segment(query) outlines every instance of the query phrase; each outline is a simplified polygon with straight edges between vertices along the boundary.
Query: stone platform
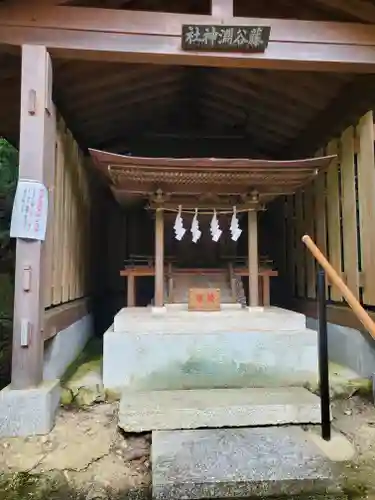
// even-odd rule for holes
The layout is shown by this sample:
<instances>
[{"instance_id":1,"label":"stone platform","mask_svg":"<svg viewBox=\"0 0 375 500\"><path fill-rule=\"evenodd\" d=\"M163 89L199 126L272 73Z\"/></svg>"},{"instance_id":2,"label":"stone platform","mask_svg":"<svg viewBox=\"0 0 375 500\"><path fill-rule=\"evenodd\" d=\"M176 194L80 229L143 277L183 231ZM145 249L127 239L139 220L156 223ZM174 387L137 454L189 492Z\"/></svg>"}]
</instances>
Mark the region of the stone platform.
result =
<instances>
[{"instance_id":1,"label":"stone platform","mask_svg":"<svg viewBox=\"0 0 375 500\"><path fill-rule=\"evenodd\" d=\"M329 459L302 429L294 427L277 428L229 429L215 429L175 431L155 431L152 436L152 483L154 500L185 500L265 497L283 497L288 498L299 495L314 496L321 494L326 498L340 493L339 480L340 467Z\"/></svg>"},{"instance_id":2,"label":"stone platform","mask_svg":"<svg viewBox=\"0 0 375 500\"><path fill-rule=\"evenodd\" d=\"M151 308L129 308L121 310L116 316L113 325L104 335L103 381L105 388L116 390L126 389L137 390L174 390L187 389L298 386L316 382L318 370L317 332L306 328L305 315L271 307L263 311L238 308L238 305L224 305L220 312L188 312L187 305L174 305L165 308L163 313L153 314Z\"/></svg>"},{"instance_id":3,"label":"stone platform","mask_svg":"<svg viewBox=\"0 0 375 500\"><path fill-rule=\"evenodd\" d=\"M220 389L138 392L126 392L122 394L119 413L119 426L127 432L139 432L161 430L231 427L242 427L291 424L309 424L320 423L321 419L320 410L320 399L315 395L302 388L292 387L265 389L261 388L239 389Z\"/></svg>"},{"instance_id":4,"label":"stone platform","mask_svg":"<svg viewBox=\"0 0 375 500\"><path fill-rule=\"evenodd\" d=\"M153 314L151 307L144 307L124 308L116 314L114 320L113 331L117 333L165 334L206 333L216 333L260 331L298 331L306 328L306 317L302 314L276 307L262 308L248 308L242 309L239 304L222 304L222 310L218 312L208 312L188 311L187 304L171 304L164 307L164 314Z\"/></svg>"}]
</instances>

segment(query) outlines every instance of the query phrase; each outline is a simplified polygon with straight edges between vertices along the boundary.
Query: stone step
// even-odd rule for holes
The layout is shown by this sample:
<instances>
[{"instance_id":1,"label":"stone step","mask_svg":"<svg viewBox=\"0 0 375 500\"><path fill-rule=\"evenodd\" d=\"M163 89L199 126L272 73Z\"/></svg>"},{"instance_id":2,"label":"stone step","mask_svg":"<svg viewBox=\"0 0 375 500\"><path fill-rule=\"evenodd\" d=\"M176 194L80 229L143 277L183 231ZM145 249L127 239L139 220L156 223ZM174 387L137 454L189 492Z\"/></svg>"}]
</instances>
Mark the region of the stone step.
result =
<instances>
[{"instance_id":1,"label":"stone step","mask_svg":"<svg viewBox=\"0 0 375 500\"><path fill-rule=\"evenodd\" d=\"M340 494L339 475L340 469L339 464L331 462L310 437L308 433L297 427L283 427L279 428L206 429L177 431L156 431L152 433L152 484L154 500L178 500L182 498L186 500L283 497L287 498L300 496L317 498L320 493L326 499Z\"/></svg>"},{"instance_id":2,"label":"stone step","mask_svg":"<svg viewBox=\"0 0 375 500\"><path fill-rule=\"evenodd\" d=\"M248 427L253 426L320 423L320 401L318 397L305 389L297 387L267 389L259 388L231 389L214 389L138 392L126 391L122 394L119 413L119 427L128 432L140 432L156 430L193 429L207 427Z\"/></svg>"}]
</instances>

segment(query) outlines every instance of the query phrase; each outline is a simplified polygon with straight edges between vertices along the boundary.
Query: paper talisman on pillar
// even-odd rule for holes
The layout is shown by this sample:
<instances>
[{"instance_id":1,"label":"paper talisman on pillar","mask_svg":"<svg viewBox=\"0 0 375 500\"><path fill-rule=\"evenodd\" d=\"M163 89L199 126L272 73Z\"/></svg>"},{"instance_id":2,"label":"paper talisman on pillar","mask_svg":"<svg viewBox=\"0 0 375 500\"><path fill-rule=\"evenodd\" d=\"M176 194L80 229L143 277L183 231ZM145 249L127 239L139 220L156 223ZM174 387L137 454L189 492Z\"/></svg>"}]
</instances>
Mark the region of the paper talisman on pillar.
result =
<instances>
[{"instance_id":1,"label":"paper talisman on pillar","mask_svg":"<svg viewBox=\"0 0 375 500\"><path fill-rule=\"evenodd\" d=\"M10 237L15 238L44 241L46 236L47 221L48 213L48 191L45 185L40 182L29 180L19 180L13 206L10 233Z\"/></svg>"}]
</instances>

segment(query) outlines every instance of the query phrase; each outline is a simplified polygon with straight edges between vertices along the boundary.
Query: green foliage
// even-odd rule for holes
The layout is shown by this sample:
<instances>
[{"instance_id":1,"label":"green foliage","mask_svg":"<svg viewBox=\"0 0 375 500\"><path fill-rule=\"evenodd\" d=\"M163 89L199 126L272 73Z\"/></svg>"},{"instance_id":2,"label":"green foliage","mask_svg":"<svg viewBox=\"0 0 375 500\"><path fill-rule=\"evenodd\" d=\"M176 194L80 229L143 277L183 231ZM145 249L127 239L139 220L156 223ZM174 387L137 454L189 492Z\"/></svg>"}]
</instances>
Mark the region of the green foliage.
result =
<instances>
[{"instance_id":1,"label":"green foliage","mask_svg":"<svg viewBox=\"0 0 375 500\"><path fill-rule=\"evenodd\" d=\"M14 196L17 184L18 174L18 153L16 149L4 139L0 137L0 389L9 382L11 353L12 331L13 293L14 288L15 244L9 237L11 216Z\"/></svg>"},{"instance_id":2,"label":"green foliage","mask_svg":"<svg viewBox=\"0 0 375 500\"><path fill-rule=\"evenodd\" d=\"M9 238L9 229L13 202L18 176L18 153L16 149L4 139L0 138L0 259L2 260L8 256L9 252L11 252L11 246Z\"/></svg>"}]
</instances>

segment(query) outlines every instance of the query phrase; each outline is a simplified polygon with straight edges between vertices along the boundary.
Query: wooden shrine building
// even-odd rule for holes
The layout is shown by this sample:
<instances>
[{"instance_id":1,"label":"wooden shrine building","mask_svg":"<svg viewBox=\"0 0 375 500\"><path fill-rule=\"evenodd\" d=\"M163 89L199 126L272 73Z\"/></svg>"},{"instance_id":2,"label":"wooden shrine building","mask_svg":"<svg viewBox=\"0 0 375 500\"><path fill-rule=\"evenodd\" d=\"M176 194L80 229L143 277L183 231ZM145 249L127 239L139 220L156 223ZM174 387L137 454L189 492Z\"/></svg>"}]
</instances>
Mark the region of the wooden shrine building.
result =
<instances>
[{"instance_id":1,"label":"wooden shrine building","mask_svg":"<svg viewBox=\"0 0 375 500\"><path fill-rule=\"evenodd\" d=\"M140 158L93 150L89 150L94 162L100 170L109 180L112 193L120 204L138 203L155 212L155 256L150 269L142 267L123 270L122 275L128 278L127 306L135 306L134 278L149 273L155 277L155 307L163 307L165 298L164 285L167 271L172 275L169 283L168 298L173 298L173 284L172 263L168 270L165 264L165 240L170 238L165 238L165 214L177 214L180 208L190 214L197 210L200 214L224 216L228 225L229 215L235 208L238 213L247 213L248 225L248 256L245 270L231 267L232 273L249 277L249 304L256 307L260 305L258 283L261 275L266 285L261 288L268 291L264 294L262 305L270 305L269 290L269 277L275 273L260 268L258 245L258 211L265 210L268 203L280 196L291 195L316 177L321 169L326 169L335 156L296 161L276 161L244 159L162 158ZM215 254L214 243L198 248L199 257L194 252L192 240L183 246L189 254L194 256L189 263L192 273L197 266L196 262ZM178 250L175 265L181 265L181 254ZM167 229L171 237L172 229L170 217ZM219 255L215 265L223 266ZM234 248L231 256L234 260L236 253Z\"/></svg>"},{"instance_id":2,"label":"wooden shrine building","mask_svg":"<svg viewBox=\"0 0 375 500\"><path fill-rule=\"evenodd\" d=\"M186 276L227 272L234 301L240 301L235 287L243 281L248 306L275 305L314 317L316 313L316 261L301 242L302 235L309 234L354 295L355 300L373 316L375 308L375 171L374 148L375 64L375 5L373 1L303 0L296 2L285 0L102 0L0 0L0 133L19 150L19 189L38 189L45 210L23 213L18 219L11 385L0 393L0 432L9 432L9 423L18 416L17 405L35 387L42 395L57 394L60 377L90 337L93 323L99 334L109 328L126 301L140 315L147 313L140 307L181 301L176 280L186 284ZM346 303L341 290L327 282L329 322L363 331L361 324ZM237 242L230 238L230 223L235 211L242 233ZM215 213L222 233L217 244L210 235L210 222ZM174 225L180 212L186 233L180 242L175 238ZM195 245L190 231L196 213L202 235ZM33 238L30 233L29 217L37 219ZM21 433L28 420L25 416L13 434ZM45 430L53 420L40 418ZM34 411L46 412L45 405Z\"/></svg>"}]
</instances>

